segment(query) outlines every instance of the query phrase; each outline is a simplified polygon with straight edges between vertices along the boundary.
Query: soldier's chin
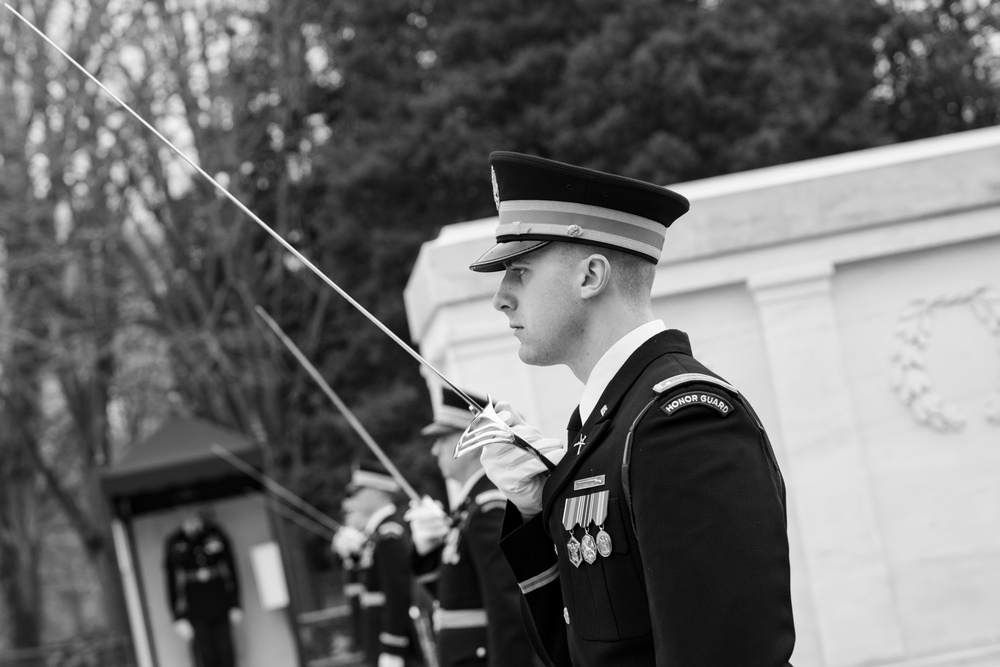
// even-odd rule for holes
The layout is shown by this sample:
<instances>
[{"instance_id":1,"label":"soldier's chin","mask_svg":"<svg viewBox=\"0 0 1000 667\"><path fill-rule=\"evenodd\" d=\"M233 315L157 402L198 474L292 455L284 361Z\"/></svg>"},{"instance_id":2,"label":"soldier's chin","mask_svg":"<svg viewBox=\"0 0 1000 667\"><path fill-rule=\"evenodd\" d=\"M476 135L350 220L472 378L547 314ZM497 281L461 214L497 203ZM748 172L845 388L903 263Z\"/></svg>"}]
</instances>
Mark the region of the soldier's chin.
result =
<instances>
[{"instance_id":1,"label":"soldier's chin","mask_svg":"<svg viewBox=\"0 0 1000 667\"><path fill-rule=\"evenodd\" d=\"M524 363L531 365L533 356L529 348L521 341L518 348L518 356L520 360Z\"/></svg>"},{"instance_id":2,"label":"soldier's chin","mask_svg":"<svg viewBox=\"0 0 1000 667\"><path fill-rule=\"evenodd\" d=\"M538 349L526 344L523 341L518 348L518 356L521 361L527 365L540 366L550 366L556 364Z\"/></svg>"}]
</instances>

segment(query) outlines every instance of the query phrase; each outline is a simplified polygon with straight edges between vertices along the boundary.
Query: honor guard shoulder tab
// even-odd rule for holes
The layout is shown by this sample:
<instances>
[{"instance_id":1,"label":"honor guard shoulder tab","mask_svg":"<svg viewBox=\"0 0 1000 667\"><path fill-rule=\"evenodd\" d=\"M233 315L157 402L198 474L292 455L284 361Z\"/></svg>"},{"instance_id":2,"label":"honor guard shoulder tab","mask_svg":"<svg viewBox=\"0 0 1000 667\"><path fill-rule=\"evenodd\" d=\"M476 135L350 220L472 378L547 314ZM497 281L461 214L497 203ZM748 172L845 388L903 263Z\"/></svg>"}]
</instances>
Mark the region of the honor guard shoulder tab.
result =
<instances>
[{"instance_id":1,"label":"honor guard shoulder tab","mask_svg":"<svg viewBox=\"0 0 1000 667\"><path fill-rule=\"evenodd\" d=\"M493 489L482 492L475 497L475 502L481 511L487 511L498 508L503 509L506 505L506 497L499 489Z\"/></svg>"},{"instance_id":2,"label":"honor guard shoulder tab","mask_svg":"<svg viewBox=\"0 0 1000 667\"><path fill-rule=\"evenodd\" d=\"M402 537L404 533L402 526L398 523L394 522L387 522L380 525L377 530L378 534L385 537Z\"/></svg>"},{"instance_id":3,"label":"honor guard shoulder tab","mask_svg":"<svg viewBox=\"0 0 1000 667\"><path fill-rule=\"evenodd\" d=\"M733 406L731 397L705 390L692 390L671 394L659 408L669 418L686 407L699 406L711 408L724 418L732 413ZM668 378L655 385L652 389L660 396L689 384L708 384L724 388L728 392L738 395L738 391L727 382L706 374L696 373L686 373Z\"/></svg>"}]
</instances>

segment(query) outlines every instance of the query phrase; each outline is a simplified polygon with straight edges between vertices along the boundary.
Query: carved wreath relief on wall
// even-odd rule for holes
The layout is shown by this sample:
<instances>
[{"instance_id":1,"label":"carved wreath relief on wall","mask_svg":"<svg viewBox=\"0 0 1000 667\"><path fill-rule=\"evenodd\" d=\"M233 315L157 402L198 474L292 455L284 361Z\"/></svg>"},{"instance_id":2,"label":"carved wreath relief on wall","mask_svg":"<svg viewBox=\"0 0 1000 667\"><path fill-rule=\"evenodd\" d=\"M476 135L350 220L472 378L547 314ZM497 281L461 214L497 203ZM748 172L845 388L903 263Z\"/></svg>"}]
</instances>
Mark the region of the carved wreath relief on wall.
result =
<instances>
[{"instance_id":1,"label":"carved wreath relief on wall","mask_svg":"<svg viewBox=\"0 0 1000 667\"><path fill-rule=\"evenodd\" d=\"M1000 354L1000 293L989 287L983 286L963 293L943 296L931 300L920 299L913 302L900 314L894 336L898 347L892 357L893 375L893 390L915 419L920 423L941 432L957 432L965 426L967 419L963 410L936 390L925 365L925 356L932 329L933 314L941 308L968 307L996 340ZM985 417L991 424L1000 425L1000 380L995 390L985 397Z\"/></svg>"}]
</instances>

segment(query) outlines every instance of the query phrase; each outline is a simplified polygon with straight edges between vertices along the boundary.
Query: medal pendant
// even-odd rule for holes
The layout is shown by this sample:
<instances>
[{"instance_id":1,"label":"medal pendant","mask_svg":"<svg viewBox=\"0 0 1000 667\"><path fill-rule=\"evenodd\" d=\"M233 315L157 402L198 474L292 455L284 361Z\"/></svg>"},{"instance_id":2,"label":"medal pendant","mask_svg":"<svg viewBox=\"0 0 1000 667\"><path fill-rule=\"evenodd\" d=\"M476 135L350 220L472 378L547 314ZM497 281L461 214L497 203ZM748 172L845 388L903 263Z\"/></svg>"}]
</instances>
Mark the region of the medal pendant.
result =
<instances>
[{"instance_id":1,"label":"medal pendant","mask_svg":"<svg viewBox=\"0 0 1000 667\"><path fill-rule=\"evenodd\" d=\"M581 553L581 546L579 541L572 535L570 539L567 543L567 551L569 560L574 567L579 567L583 560Z\"/></svg>"},{"instance_id":2,"label":"medal pendant","mask_svg":"<svg viewBox=\"0 0 1000 667\"><path fill-rule=\"evenodd\" d=\"M612 552L613 548L611 537L604 529L604 525L607 515L608 507L609 491L605 490L594 495L592 519L599 530L596 537L596 548L602 557L609 557Z\"/></svg>"},{"instance_id":3,"label":"medal pendant","mask_svg":"<svg viewBox=\"0 0 1000 667\"><path fill-rule=\"evenodd\" d=\"M603 557L608 557L611 555L613 547L610 535L602 528L601 528L597 534L596 539L597 551Z\"/></svg>"},{"instance_id":4,"label":"medal pendant","mask_svg":"<svg viewBox=\"0 0 1000 667\"><path fill-rule=\"evenodd\" d=\"M596 561L597 555L597 548L595 540L589 533L586 533L582 539L580 548L582 553L583 558L588 564L592 564Z\"/></svg>"}]
</instances>

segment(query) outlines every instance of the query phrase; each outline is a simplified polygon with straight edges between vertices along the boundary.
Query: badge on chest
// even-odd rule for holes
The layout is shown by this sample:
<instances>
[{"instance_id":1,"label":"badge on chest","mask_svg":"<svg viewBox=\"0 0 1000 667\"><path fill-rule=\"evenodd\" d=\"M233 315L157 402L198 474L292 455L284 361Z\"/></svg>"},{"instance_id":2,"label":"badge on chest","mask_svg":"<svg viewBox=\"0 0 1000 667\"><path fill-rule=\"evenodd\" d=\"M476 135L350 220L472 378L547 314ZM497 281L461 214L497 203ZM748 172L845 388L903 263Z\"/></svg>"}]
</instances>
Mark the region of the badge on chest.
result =
<instances>
[{"instance_id":1,"label":"badge on chest","mask_svg":"<svg viewBox=\"0 0 1000 667\"><path fill-rule=\"evenodd\" d=\"M607 517L609 490L604 490L589 494L567 498L564 503L562 522L570 537L566 545L569 562L577 568L583 563L593 564L599 555L603 557L610 556L613 548L610 535L605 531L604 526ZM578 527L583 529L583 535L578 540L576 533ZM591 524L596 528L596 533L591 535Z\"/></svg>"}]
</instances>

